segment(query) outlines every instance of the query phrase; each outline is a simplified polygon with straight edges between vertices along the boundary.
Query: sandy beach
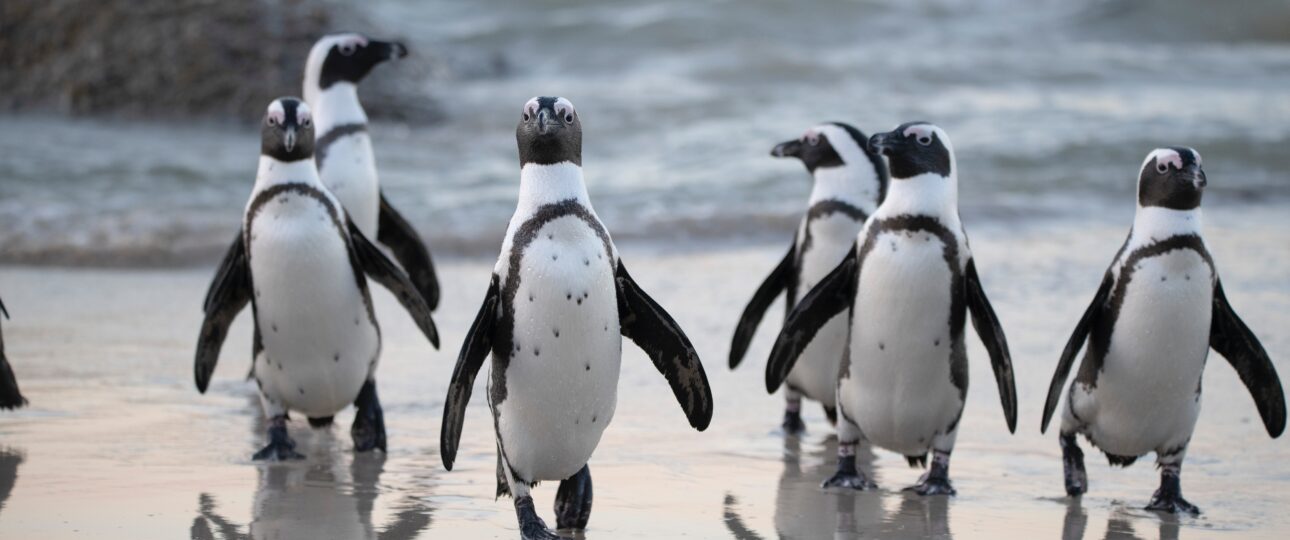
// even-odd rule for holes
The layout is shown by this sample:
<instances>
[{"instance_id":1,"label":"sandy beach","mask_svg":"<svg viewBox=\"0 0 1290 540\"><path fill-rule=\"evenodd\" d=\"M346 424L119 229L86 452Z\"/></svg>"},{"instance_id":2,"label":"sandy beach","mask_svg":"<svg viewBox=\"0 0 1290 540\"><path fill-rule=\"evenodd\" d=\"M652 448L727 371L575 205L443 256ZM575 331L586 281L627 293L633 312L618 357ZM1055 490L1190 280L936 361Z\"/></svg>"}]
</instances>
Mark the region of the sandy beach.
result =
<instances>
[{"instance_id":1,"label":"sandy beach","mask_svg":"<svg viewBox=\"0 0 1290 540\"><path fill-rule=\"evenodd\" d=\"M744 301L779 257L782 245L666 246L625 242L620 248L636 277L686 328L705 361L717 401L713 424L705 433L691 431L662 378L638 349L625 347L618 411L591 463L597 493L587 538L1283 538L1290 529L1285 483L1290 480L1290 445L1267 437L1248 394L1226 362L1212 354L1205 378L1203 412L1184 467L1183 490L1204 512L1200 518L1161 516L1142 510L1158 480L1149 458L1126 470L1111 469L1098 454L1089 454L1090 493L1076 502L1063 497L1056 434L1039 435L1039 412L1057 354L1128 228L1129 208L1117 208L1105 218L1012 221L965 219L981 272L1012 346L1020 405L1018 434L1008 435L982 347L970 337L972 388L951 470L959 496L920 498L900 492L920 475L896 455L880 450L861 455L882 489L863 493L824 492L817 485L832 470L835 440L818 407L805 407L809 433L797 441L776 433L783 399L762 390L763 362L780 319L774 306L742 367L734 373L725 368L729 337ZM206 396L193 389L191 361L201 298L213 268L126 270L0 267L0 282L12 319L4 327L7 351L32 405L0 416L0 539L129 538L516 538L511 501L493 499L494 446L481 379L468 415L455 471L443 470L437 445L444 393L458 347L486 287L492 260L450 259L440 262L446 296L436 316L445 347L435 352L384 290L375 293L386 342L379 377L390 437L390 455L354 455L348 432L353 410L342 413L331 430L314 431L298 420L290 428L309 458L301 463L261 464L248 459L264 438L254 385L244 381L250 349L250 316L239 318ZM1290 239L1283 206L1245 205L1224 210L1220 201L1207 214L1207 237L1232 303L1260 337L1283 375L1290 372L1290 292L1284 269L1290 266ZM539 510L550 523L555 485L546 483L535 490Z\"/></svg>"}]
</instances>

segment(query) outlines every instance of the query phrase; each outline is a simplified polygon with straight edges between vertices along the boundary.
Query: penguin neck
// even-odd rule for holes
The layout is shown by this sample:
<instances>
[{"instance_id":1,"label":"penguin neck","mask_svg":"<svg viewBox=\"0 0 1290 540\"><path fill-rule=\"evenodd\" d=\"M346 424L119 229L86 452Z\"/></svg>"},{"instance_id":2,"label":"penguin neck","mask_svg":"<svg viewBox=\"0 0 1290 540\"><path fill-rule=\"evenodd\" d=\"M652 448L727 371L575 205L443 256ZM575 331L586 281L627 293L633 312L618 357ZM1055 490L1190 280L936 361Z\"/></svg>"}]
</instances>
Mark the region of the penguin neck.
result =
<instances>
[{"instance_id":1,"label":"penguin neck","mask_svg":"<svg viewBox=\"0 0 1290 540\"><path fill-rule=\"evenodd\" d=\"M543 205L574 199L590 209L589 196L583 178L582 169L579 165L566 161L553 164L542 164L528 163L523 165L521 169L520 190L517 210L534 210Z\"/></svg>"},{"instance_id":2,"label":"penguin neck","mask_svg":"<svg viewBox=\"0 0 1290 540\"><path fill-rule=\"evenodd\" d=\"M1200 235L1202 226L1202 213L1199 207L1187 210L1176 210L1162 207L1150 206L1144 207L1139 205L1135 215L1132 234L1134 244L1143 245L1180 235Z\"/></svg>"},{"instance_id":3,"label":"penguin neck","mask_svg":"<svg viewBox=\"0 0 1290 540\"><path fill-rule=\"evenodd\" d=\"M310 85L306 92L306 100L314 110L314 121L316 125L316 131L321 137L337 126L348 124L366 124L368 119L358 97L356 84L348 82L336 82L324 90L319 90Z\"/></svg>"},{"instance_id":4,"label":"penguin neck","mask_svg":"<svg viewBox=\"0 0 1290 540\"><path fill-rule=\"evenodd\" d=\"M932 173L925 173L911 178L891 180L888 185L887 193L879 209L878 213L886 217L901 215L924 215L938 217L952 217L957 219L958 210L957 203L957 178L955 174L945 177Z\"/></svg>"},{"instance_id":5,"label":"penguin neck","mask_svg":"<svg viewBox=\"0 0 1290 540\"><path fill-rule=\"evenodd\" d=\"M844 165L840 167L817 168L813 173L814 182L809 201L810 205L829 200L838 200L859 208L867 215L871 215L875 212L880 188L878 179L872 167L866 167Z\"/></svg>"},{"instance_id":6,"label":"penguin neck","mask_svg":"<svg viewBox=\"0 0 1290 540\"><path fill-rule=\"evenodd\" d=\"M276 185L288 183L306 183L321 188L322 184L312 157L294 161L286 162L267 156L261 155L259 162L255 186L255 191L260 191Z\"/></svg>"}]
</instances>

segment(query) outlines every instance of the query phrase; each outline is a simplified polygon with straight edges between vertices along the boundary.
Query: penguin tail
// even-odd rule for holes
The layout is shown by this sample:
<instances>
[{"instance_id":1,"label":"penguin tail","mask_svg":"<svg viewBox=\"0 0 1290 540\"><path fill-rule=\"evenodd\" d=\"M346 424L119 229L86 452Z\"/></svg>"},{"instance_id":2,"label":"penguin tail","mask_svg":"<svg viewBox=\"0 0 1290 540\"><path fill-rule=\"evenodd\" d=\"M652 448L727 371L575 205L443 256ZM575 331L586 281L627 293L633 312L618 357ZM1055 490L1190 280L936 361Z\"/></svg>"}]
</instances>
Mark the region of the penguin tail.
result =
<instances>
[{"instance_id":1,"label":"penguin tail","mask_svg":"<svg viewBox=\"0 0 1290 540\"><path fill-rule=\"evenodd\" d=\"M927 459L927 455L924 454L919 456L905 456L908 463L911 468L926 468Z\"/></svg>"},{"instance_id":2,"label":"penguin tail","mask_svg":"<svg viewBox=\"0 0 1290 540\"><path fill-rule=\"evenodd\" d=\"M325 417L308 417L308 423L312 428L317 429L328 427L332 425L334 421L334 416L327 416Z\"/></svg>"}]
</instances>

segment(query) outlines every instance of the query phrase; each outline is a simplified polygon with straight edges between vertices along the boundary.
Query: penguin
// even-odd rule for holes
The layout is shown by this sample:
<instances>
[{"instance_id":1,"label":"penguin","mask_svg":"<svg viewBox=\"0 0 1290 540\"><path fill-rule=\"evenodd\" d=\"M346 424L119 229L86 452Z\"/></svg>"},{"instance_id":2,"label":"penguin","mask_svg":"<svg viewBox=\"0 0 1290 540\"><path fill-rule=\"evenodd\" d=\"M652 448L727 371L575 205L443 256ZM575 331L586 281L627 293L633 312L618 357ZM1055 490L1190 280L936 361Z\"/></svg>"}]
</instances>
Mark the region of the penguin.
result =
<instances>
[{"instance_id":1,"label":"penguin","mask_svg":"<svg viewBox=\"0 0 1290 540\"><path fill-rule=\"evenodd\" d=\"M867 219L880 203L888 182L887 168L882 158L869 151L866 136L855 127L834 121L812 127L799 138L775 145L770 154L778 158L792 157L801 160L815 181L806 210L788 252L760 286L742 314L732 341L729 364L732 370L741 363L757 327L769 306L781 293L785 294L786 315L809 290L842 261ZM835 394L838 371L846 344L847 331L845 318L839 315L825 324L787 377L786 404L782 428L786 434L795 435L806 431L799 411L802 396L821 403L830 424L836 424Z\"/></svg>"},{"instance_id":2,"label":"penguin","mask_svg":"<svg viewBox=\"0 0 1290 540\"><path fill-rule=\"evenodd\" d=\"M920 495L956 494L947 474L968 387L968 371L964 329L968 312L990 357L1010 433L1015 431L1016 396L1012 365L1004 332L982 287L957 208L958 174L952 143L944 130L928 122L911 122L868 139L871 150L887 158L891 179L885 199L866 223L846 258L796 305L777 338L767 366L766 387L772 392L784 381L799 356L827 321L845 311L848 315L850 332L837 386L839 447L837 472L822 485L862 490L877 487L855 465L855 449L860 441L903 454L911 466L926 466L929 452L932 465L911 490Z\"/></svg>"},{"instance_id":3,"label":"penguin","mask_svg":"<svg viewBox=\"0 0 1290 540\"><path fill-rule=\"evenodd\" d=\"M304 98L314 113L316 140L314 157L322 182L342 204L351 218L365 236L386 246L433 310L439 305L440 289L432 259L424 242L415 229L391 204L380 189L374 154L365 112L358 98L357 86L377 64L407 56L408 50L402 43L374 40L358 34L348 33L323 36L311 49L306 64L303 85Z\"/></svg>"},{"instance_id":4,"label":"penguin","mask_svg":"<svg viewBox=\"0 0 1290 540\"><path fill-rule=\"evenodd\" d=\"M446 397L440 439L441 456L446 469L452 469L475 376L491 351L492 358L487 400L492 413L497 451L497 495L512 496L523 538L556 538L535 511L529 489L541 480L560 481L555 507L559 529L585 529L592 506L592 481L587 462L615 412L623 335L640 346L668 381L691 426L702 432L710 423L713 404L707 377L697 353L675 320L632 279L609 234L592 207L582 174L582 127L577 110L568 99L538 96L525 102L516 132L520 166L520 187L517 208L511 220L485 298L463 344Z\"/></svg>"},{"instance_id":5,"label":"penguin","mask_svg":"<svg viewBox=\"0 0 1290 540\"><path fill-rule=\"evenodd\" d=\"M302 459L285 429L289 409L305 414L315 428L329 425L334 414L352 402L358 409L351 431L356 451L386 450L383 414L377 395L375 372L382 342L367 284L368 276L391 290L433 345L438 348L438 335L428 307L407 276L370 242L320 180L314 162L314 129L309 106L297 98L283 97L270 103L261 126L261 154L254 188L244 213L242 232L231 245L209 288L195 358L195 381L199 392L205 393L230 324L247 303L251 303L254 325L252 376L256 382L268 423L269 444L252 456L257 460Z\"/></svg>"},{"instance_id":6,"label":"penguin","mask_svg":"<svg viewBox=\"0 0 1290 540\"><path fill-rule=\"evenodd\" d=\"M1058 362L1044 408L1040 432L1047 429L1078 351L1088 343L1080 368L1067 390L1059 438L1063 459L1066 493L1075 497L1088 491L1087 475L1076 435L1080 434L1105 454L1112 466L1128 467L1143 455L1155 451L1161 484L1146 508L1160 512L1199 514L1199 508L1182 498L1180 469L1200 411L1202 373L1211 347L1229 362L1251 393L1268 434L1275 439L1283 433L1286 421L1285 399L1279 377L1265 349L1227 301L1214 261L1202 236L1201 198L1207 182L1199 152L1189 147L1170 147L1153 150L1144 160L1138 176L1136 213L1128 237L1104 274L1101 285L1073 331Z\"/></svg>"},{"instance_id":7,"label":"penguin","mask_svg":"<svg viewBox=\"0 0 1290 540\"><path fill-rule=\"evenodd\" d=\"M4 352L3 334L0 330L0 409L10 410L20 408L27 404L27 401L21 393L16 378ZM9 315L2 301L0 301L0 313L8 320Z\"/></svg>"}]
</instances>

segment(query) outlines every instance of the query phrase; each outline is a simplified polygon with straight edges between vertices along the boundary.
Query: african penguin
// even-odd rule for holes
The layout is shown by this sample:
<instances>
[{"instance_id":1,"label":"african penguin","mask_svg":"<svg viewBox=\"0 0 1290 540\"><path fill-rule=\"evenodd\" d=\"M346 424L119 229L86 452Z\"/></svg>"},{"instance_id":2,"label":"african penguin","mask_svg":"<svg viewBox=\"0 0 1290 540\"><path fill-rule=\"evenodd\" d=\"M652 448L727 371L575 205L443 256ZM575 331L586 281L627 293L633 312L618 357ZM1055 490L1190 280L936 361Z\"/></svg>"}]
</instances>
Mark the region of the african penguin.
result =
<instances>
[{"instance_id":1,"label":"african penguin","mask_svg":"<svg viewBox=\"0 0 1290 540\"><path fill-rule=\"evenodd\" d=\"M767 369L767 389L772 391L784 381L797 358L829 320L843 312L848 313L850 334L838 381L838 470L823 486L867 489L875 486L855 465L855 448L861 440L905 455L911 466L924 465L932 452L932 465L912 490L921 495L955 494L948 477L949 462L966 396L968 375L964 330L968 311L991 359L1010 432L1015 428L1015 387L1006 339L981 284L957 208L957 170L951 143L944 130L924 122L913 122L869 139L871 149L887 158L891 179L885 199L866 223L846 258L795 306L776 342Z\"/></svg>"},{"instance_id":2,"label":"african penguin","mask_svg":"<svg viewBox=\"0 0 1290 540\"><path fill-rule=\"evenodd\" d=\"M1155 451L1162 481L1146 509L1174 513L1200 513L1181 493L1180 470L1200 409L1202 375L1210 347L1222 355L1233 366L1253 396L1267 431L1274 439L1284 431L1286 416L1285 400L1279 378L1264 348L1227 301L1214 263L1201 234L1201 198L1207 182L1199 154L1189 147L1157 148L1146 157L1138 177L1137 210L1129 235L1104 275L1101 286L1075 328L1061 356L1048 393L1041 426L1045 432L1077 353L1088 342L1082 364L1067 392L1059 439L1063 457L1066 493L1073 496L1087 492L1087 475L1075 435L1082 434L1106 455L1111 465L1128 466L1141 456Z\"/></svg>"},{"instance_id":3,"label":"african penguin","mask_svg":"<svg viewBox=\"0 0 1290 540\"><path fill-rule=\"evenodd\" d=\"M356 451L386 450L383 415L376 392L375 373L381 341L366 280L369 276L390 289L412 316L428 339L437 347L437 333L427 305L406 276L369 241L319 179L313 158L314 128L309 107L297 98L279 98L269 105L261 126L261 155L254 187L244 214L241 234L233 241L210 287L204 307L205 316L195 356L195 379L199 391L205 393L230 324L248 302L252 305L254 332L252 375L256 381L268 423L269 444L254 455L254 459L300 459L286 430L287 412L292 409L306 415L314 426L330 425L332 415L353 402L358 410L351 432Z\"/></svg>"},{"instance_id":4,"label":"african penguin","mask_svg":"<svg viewBox=\"0 0 1290 540\"><path fill-rule=\"evenodd\" d=\"M4 352L3 332L0 332L0 409L15 409L26 405L27 401L21 393L16 378ZM2 301L0 301L0 313L7 319L8 313Z\"/></svg>"},{"instance_id":5,"label":"african penguin","mask_svg":"<svg viewBox=\"0 0 1290 540\"><path fill-rule=\"evenodd\" d=\"M849 125L835 122L817 125L807 130L801 137L775 146L770 154L777 157L792 157L801 160L815 180L806 211L800 223L792 245L778 265L763 282L742 314L732 341L729 363L732 370L739 365L765 312L782 291L786 296L786 314L817 283L844 259L869 215L878 207L888 182L887 168L883 159L868 150L866 135ZM786 408L782 427L786 434L798 434L806 430L799 411L802 396L820 402L831 423L836 423L835 394L839 366L845 349L848 332L845 318L840 314L821 328L787 377Z\"/></svg>"},{"instance_id":6,"label":"african penguin","mask_svg":"<svg viewBox=\"0 0 1290 540\"><path fill-rule=\"evenodd\" d=\"M313 111L316 129L315 160L323 183L342 204L351 218L365 236L386 245L433 310L437 307L440 291L433 263L425 244L415 229L389 202L380 188L367 117L358 97L357 86L377 64L407 56L407 49L402 43L373 40L361 35L349 33L324 36L312 48L307 59L303 84L305 100Z\"/></svg>"},{"instance_id":7,"label":"african penguin","mask_svg":"<svg viewBox=\"0 0 1290 540\"><path fill-rule=\"evenodd\" d=\"M441 453L445 467L452 470L473 381L487 356L492 355L487 401L493 414L497 451L497 495L512 495L523 538L555 538L535 511L529 488L543 480L561 480L555 507L559 529L585 529L592 506L592 484L587 462L615 412L623 335L641 347L668 381L694 429L705 430L712 416L712 397L702 365L693 346L674 320L638 286L629 274L608 232L592 208L582 173L582 128L578 112L566 98L535 97L524 104L516 133L520 166L519 199L482 305L464 343L448 390L442 422Z\"/></svg>"}]
</instances>

